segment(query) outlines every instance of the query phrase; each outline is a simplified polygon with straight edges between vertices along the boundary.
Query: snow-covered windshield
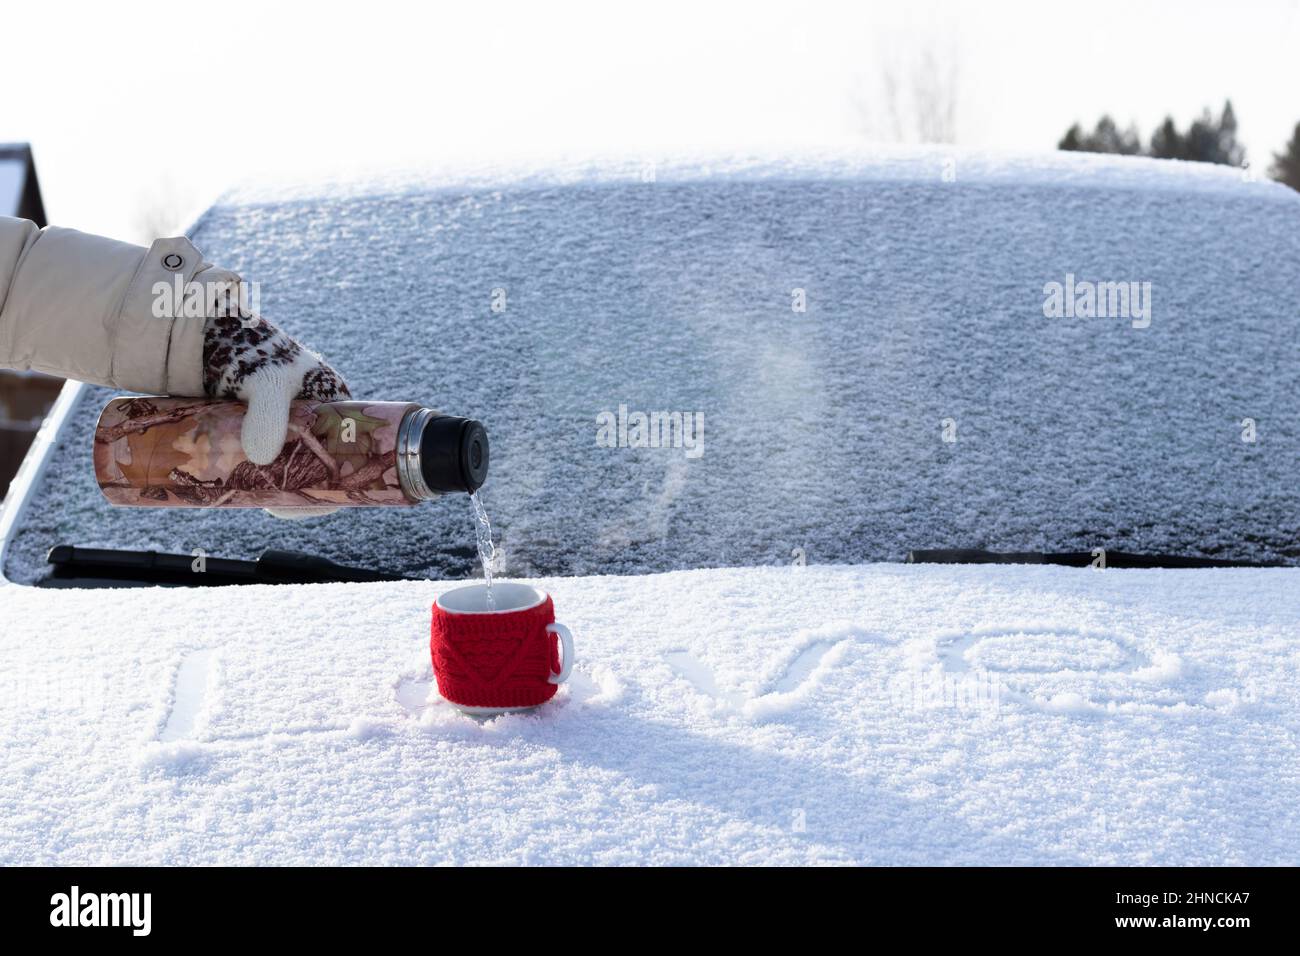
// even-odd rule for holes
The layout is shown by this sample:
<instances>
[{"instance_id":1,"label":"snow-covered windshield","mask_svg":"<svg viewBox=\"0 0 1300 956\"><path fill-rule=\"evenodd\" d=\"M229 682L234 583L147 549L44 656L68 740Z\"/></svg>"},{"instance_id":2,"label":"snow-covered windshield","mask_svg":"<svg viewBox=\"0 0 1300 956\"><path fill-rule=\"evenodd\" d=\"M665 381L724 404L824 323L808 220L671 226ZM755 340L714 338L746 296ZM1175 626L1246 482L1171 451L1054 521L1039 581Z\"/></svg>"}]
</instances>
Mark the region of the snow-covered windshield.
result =
<instances>
[{"instance_id":1,"label":"snow-covered windshield","mask_svg":"<svg viewBox=\"0 0 1300 956\"><path fill-rule=\"evenodd\" d=\"M1120 550L1294 562L1300 558L1300 352L1300 197L1280 186L1146 160L1057 159L1057 173L971 174L961 161L923 155L898 168L753 174L651 169L651 174L456 186L423 183L222 202L202 217L192 236L207 257L261 283L261 310L343 370L356 397L413 401L484 421L492 438L492 471L483 492L508 575L630 573L728 565L900 561L913 548L978 547L1002 550ZM91 388L75 413L9 552L5 574L18 582L38 579L54 543L252 558L269 546L310 551L350 564L445 578L476 574L470 502L461 495L410 509L346 510L328 518L289 524L259 512L110 508L94 484L90 429L109 391ZM639 414L663 412L669 447L637 447ZM1085 315L1085 285L1094 285L1094 316ZM1133 291L1125 313L1117 313L1119 288Z\"/></svg>"}]
</instances>

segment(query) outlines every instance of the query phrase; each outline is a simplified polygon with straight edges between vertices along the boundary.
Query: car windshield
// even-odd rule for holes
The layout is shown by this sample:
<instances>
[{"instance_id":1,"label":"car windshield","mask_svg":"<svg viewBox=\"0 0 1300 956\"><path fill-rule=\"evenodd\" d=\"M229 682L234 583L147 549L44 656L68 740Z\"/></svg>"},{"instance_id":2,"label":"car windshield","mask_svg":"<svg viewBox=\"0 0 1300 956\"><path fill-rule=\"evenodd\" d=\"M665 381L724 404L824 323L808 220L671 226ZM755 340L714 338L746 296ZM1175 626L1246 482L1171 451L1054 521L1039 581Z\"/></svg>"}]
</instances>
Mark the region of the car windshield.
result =
<instances>
[{"instance_id":1,"label":"car windshield","mask_svg":"<svg viewBox=\"0 0 1300 956\"><path fill-rule=\"evenodd\" d=\"M492 437L492 469L483 493L508 576L640 573L715 566L897 561L916 548L1076 551L1098 548L1293 563L1300 559L1300 433L1296 290L1300 288L1300 197L1274 184L1244 182L1233 169L1185 171L1141 159L1055 158L1036 171L923 153L897 162L718 169L687 166L491 183L410 182L276 197L232 197L206 212L191 233L206 257L261 283L261 311L330 359L360 398L411 401L483 421ZM259 511L111 508L96 487L91 464L91 428L111 391L90 387L74 411L7 553L4 575L20 583L39 581L54 544L252 558L268 547L308 551L340 562L418 576L459 577L478 573L470 502L462 494L412 508L346 509L327 518L285 523ZM1097 316L1052 311L1085 283L1133 289L1129 314ZM659 413L666 447L637 447L638 416Z\"/></svg>"}]
</instances>

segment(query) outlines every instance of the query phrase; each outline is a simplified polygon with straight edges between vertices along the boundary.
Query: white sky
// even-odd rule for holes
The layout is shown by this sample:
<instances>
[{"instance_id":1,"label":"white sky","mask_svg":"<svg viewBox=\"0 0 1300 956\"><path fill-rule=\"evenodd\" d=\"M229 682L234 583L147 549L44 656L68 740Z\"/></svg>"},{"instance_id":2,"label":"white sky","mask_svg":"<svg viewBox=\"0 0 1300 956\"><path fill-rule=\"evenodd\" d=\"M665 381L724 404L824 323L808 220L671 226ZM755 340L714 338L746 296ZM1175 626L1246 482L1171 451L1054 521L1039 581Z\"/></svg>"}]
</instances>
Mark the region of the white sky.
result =
<instances>
[{"instance_id":1,"label":"white sky","mask_svg":"<svg viewBox=\"0 0 1300 956\"><path fill-rule=\"evenodd\" d=\"M6 82L0 98L0 141L31 141L52 221L139 241L150 223L181 215L235 182L310 178L325 170L410 165L425 159L493 159L525 155L815 144L866 138L862 106L880 116L879 86L884 64L907 64L927 48L957 67L958 145L981 148L1049 150L1076 118L1090 125L1103 111L1138 124L1144 138L1167 111L1183 126L1206 105L1216 110L1231 96L1251 158L1265 165L1300 120L1300 0L1184 2L785 3L525 3L388 5L262 2L73 4L45 1L0 8Z\"/></svg>"}]
</instances>

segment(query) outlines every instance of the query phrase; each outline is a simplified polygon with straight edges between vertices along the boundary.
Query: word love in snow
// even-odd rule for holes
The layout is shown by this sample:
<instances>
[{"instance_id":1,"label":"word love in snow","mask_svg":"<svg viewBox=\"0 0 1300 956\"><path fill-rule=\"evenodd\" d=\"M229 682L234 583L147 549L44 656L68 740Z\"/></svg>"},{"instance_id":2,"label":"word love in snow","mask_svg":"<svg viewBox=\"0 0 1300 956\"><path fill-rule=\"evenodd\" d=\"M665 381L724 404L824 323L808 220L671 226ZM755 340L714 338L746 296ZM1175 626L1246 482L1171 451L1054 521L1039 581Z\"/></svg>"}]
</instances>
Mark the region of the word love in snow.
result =
<instances>
[{"instance_id":1,"label":"word love in snow","mask_svg":"<svg viewBox=\"0 0 1300 956\"><path fill-rule=\"evenodd\" d=\"M69 893L55 893L50 900L52 907L50 922L54 927L131 927L134 936L148 936L151 931L151 893L81 893L77 885L73 885Z\"/></svg>"},{"instance_id":2,"label":"word love in snow","mask_svg":"<svg viewBox=\"0 0 1300 956\"><path fill-rule=\"evenodd\" d=\"M1043 313L1046 318L1129 318L1134 329L1146 329L1151 323L1152 286L1151 282L1123 281L1094 282L1085 280L1077 282L1073 273L1067 273L1065 283L1053 281L1046 283L1043 289L1044 296Z\"/></svg>"}]
</instances>

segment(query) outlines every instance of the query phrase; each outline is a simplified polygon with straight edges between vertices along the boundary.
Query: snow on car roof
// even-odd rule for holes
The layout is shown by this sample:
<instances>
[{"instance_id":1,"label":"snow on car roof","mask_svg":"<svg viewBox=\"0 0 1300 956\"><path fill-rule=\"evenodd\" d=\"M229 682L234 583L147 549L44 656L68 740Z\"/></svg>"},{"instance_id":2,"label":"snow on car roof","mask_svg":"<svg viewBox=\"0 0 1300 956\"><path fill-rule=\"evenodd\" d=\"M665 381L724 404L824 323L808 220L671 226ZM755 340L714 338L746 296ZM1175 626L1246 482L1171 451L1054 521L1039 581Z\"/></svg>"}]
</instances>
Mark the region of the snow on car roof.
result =
<instances>
[{"instance_id":1,"label":"snow on car roof","mask_svg":"<svg viewBox=\"0 0 1300 956\"><path fill-rule=\"evenodd\" d=\"M721 153L615 154L577 157L562 155L483 162L462 160L432 161L416 166L326 174L310 181L252 182L233 188L224 201L238 205L295 201L448 190L534 189L550 187L660 183L795 181L927 182L942 181L1026 186L1066 186L1155 191L1241 193L1246 189L1285 201L1288 189L1247 169L1211 164L1092 153L984 151L938 146L875 146L869 149L844 145L819 149L759 150Z\"/></svg>"},{"instance_id":2,"label":"snow on car roof","mask_svg":"<svg viewBox=\"0 0 1300 956\"><path fill-rule=\"evenodd\" d=\"M1136 571L879 565L735 569L541 581L576 638L577 674L542 711L480 723L455 711L432 691L428 649L429 608L442 583L55 592L3 585L1 716L6 756L0 776L0 864L735 863L1287 865L1300 854L1300 805L1294 729L1300 695L1295 646L1300 570Z\"/></svg>"},{"instance_id":3,"label":"snow on car roof","mask_svg":"<svg viewBox=\"0 0 1300 956\"><path fill-rule=\"evenodd\" d=\"M901 560L911 548L978 547L1005 550L1123 550L1295 562L1300 556L1300 436L1296 290L1300 285L1300 195L1225 167L1060 153L1031 158L921 150L847 156L598 163L540 170L434 171L342 187L242 192L208 210L193 233L207 257L261 283L263 311L338 365L359 397L419 401L487 424L494 454L484 496L501 540L507 574L638 573L711 566ZM109 391L91 388L74 414L5 559L7 577L35 581L53 543L253 557L268 545L315 552L341 561L443 578L475 573L468 503L458 497L411 510L356 511L291 525L254 513L111 509L93 484L90 428ZM1080 290L1083 284L1133 283L1135 310L1148 283L1149 320L1050 316L1049 288ZM703 426L699 447L627 448L631 416L657 411Z\"/></svg>"}]
</instances>

